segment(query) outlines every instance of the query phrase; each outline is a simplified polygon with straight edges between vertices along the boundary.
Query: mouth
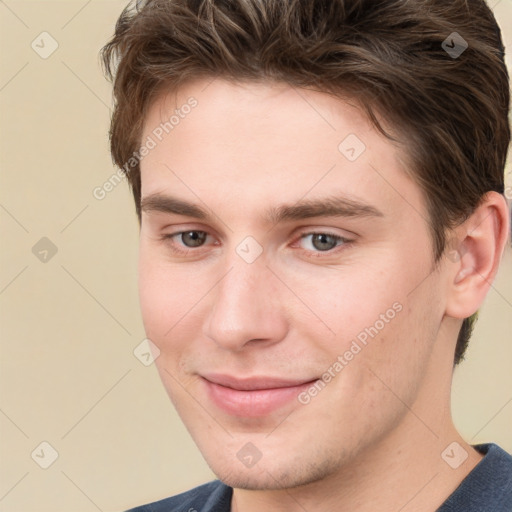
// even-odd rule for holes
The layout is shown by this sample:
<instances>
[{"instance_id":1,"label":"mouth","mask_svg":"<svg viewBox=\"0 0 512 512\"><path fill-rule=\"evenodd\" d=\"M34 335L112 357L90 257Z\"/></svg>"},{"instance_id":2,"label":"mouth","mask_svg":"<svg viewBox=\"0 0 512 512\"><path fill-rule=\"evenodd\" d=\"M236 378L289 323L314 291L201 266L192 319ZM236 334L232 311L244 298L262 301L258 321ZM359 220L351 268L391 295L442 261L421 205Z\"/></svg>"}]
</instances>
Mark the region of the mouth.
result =
<instances>
[{"instance_id":1,"label":"mouth","mask_svg":"<svg viewBox=\"0 0 512 512\"><path fill-rule=\"evenodd\" d=\"M299 394L315 383L319 379L298 379L288 380L267 376L263 376L241 379L226 375L215 374L201 375L201 379L205 386L208 398L219 408L232 416L245 417L259 417L267 415L292 403L300 405L297 399Z\"/></svg>"}]
</instances>

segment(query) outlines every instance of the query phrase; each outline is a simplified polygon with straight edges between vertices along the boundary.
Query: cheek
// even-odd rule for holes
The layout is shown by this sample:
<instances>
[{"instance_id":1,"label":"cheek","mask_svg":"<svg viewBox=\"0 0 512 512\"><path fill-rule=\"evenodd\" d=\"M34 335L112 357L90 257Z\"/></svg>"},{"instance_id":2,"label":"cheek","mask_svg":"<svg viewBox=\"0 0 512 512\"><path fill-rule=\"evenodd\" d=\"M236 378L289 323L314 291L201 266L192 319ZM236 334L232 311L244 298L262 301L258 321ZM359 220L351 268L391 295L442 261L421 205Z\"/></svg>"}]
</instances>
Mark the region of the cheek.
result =
<instances>
[{"instance_id":1,"label":"cheek","mask_svg":"<svg viewBox=\"0 0 512 512\"><path fill-rule=\"evenodd\" d=\"M360 393L369 383L374 388L364 391L377 402L386 398L393 400L388 388L380 382L379 378L405 397L413 394L420 380L436 335L436 310L439 306L434 293L428 293L423 287L420 293L411 293L416 283L424 280L424 274L402 261L393 265L382 258L379 265L355 271L353 267L342 271L332 270L331 274L318 274L313 285L306 286L296 278L294 285L298 295L308 298L308 305L323 322L317 320L310 325L304 324L305 332L309 332L309 339L316 345L315 349L323 353L327 365L325 369L336 375L337 400L343 400L343 396L358 396L361 401L365 397ZM424 282L422 286L435 289L434 277L431 282ZM326 324L334 333L326 337L321 333L327 333Z\"/></svg>"},{"instance_id":2,"label":"cheek","mask_svg":"<svg viewBox=\"0 0 512 512\"><path fill-rule=\"evenodd\" d=\"M139 258L138 279L140 308L146 336L156 344L162 353L157 361L170 367L176 367L180 360L179 356L191 347L191 341L198 338L204 321L205 305L208 300L207 294L215 282L214 276L203 272L202 277L195 265L179 264L172 264L163 255L149 247L145 243L141 243Z\"/></svg>"},{"instance_id":3,"label":"cheek","mask_svg":"<svg viewBox=\"0 0 512 512\"><path fill-rule=\"evenodd\" d=\"M176 405L179 400L180 387L184 385L182 373L179 369L181 355L186 350L188 337L184 330L188 316L184 317L190 308L186 303L186 296L178 291L182 289L182 283L173 274L179 277L179 273L169 272L168 265L163 264L150 253L148 254L141 248L139 260L139 293L140 307L146 336L157 346L160 352L155 364L165 388L172 402Z\"/></svg>"},{"instance_id":4,"label":"cheek","mask_svg":"<svg viewBox=\"0 0 512 512\"><path fill-rule=\"evenodd\" d=\"M139 297L142 317L147 336L151 339L160 347L164 339L172 333L173 327L184 313L184 296L180 292L182 285L179 272L170 272L168 266L141 241L139 256L138 275Z\"/></svg>"},{"instance_id":5,"label":"cheek","mask_svg":"<svg viewBox=\"0 0 512 512\"><path fill-rule=\"evenodd\" d=\"M373 338L376 333L383 333L389 330L391 325L399 322L404 312L407 296L407 276L396 275L381 258L379 267L366 265L353 265L341 268L317 270L306 279L304 275L290 273L287 278L290 288L295 291L297 296L303 299L309 310L302 310L309 316L309 312L313 313L311 326L315 325L320 339L330 332L330 337L335 337L340 343L335 348L339 350L356 338L364 343L365 339Z\"/></svg>"},{"instance_id":6,"label":"cheek","mask_svg":"<svg viewBox=\"0 0 512 512\"><path fill-rule=\"evenodd\" d=\"M147 334L152 340L155 333L160 333L163 329L164 324L168 321L166 312L171 310L169 300L172 295L168 292L165 280L165 274L163 275L157 271L155 263L149 258L144 257L144 253L141 251L139 262L138 280L139 286L139 298L143 322Z\"/></svg>"}]
</instances>

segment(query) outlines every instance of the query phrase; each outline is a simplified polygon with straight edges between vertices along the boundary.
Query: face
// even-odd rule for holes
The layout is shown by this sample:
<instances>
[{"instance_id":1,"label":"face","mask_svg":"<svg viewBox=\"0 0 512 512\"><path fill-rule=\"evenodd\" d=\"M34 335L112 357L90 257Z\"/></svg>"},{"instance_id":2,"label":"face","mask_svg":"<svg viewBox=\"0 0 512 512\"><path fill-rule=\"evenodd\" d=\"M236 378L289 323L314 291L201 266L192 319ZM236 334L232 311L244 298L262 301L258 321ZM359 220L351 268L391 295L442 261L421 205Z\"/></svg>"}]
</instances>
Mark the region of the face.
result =
<instances>
[{"instance_id":1,"label":"face","mask_svg":"<svg viewBox=\"0 0 512 512\"><path fill-rule=\"evenodd\" d=\"M378 443L392 436L409 410L402 404L413 404L430 383L427 369L444 311L443 272L432 270L432 247L422 193L402 167L403 154L373 128L355 104L319 92L297 90L283 84L233 84L219 79L186 84L175 94L159 97L147 114L142 141L151 147L141 162L142 208L140 243L140 300L146 333L161 353L155 361L169 396L212 470L229 486L256 489L273 489L309 483L336 474Z\"/></svg>"}]
</instances>

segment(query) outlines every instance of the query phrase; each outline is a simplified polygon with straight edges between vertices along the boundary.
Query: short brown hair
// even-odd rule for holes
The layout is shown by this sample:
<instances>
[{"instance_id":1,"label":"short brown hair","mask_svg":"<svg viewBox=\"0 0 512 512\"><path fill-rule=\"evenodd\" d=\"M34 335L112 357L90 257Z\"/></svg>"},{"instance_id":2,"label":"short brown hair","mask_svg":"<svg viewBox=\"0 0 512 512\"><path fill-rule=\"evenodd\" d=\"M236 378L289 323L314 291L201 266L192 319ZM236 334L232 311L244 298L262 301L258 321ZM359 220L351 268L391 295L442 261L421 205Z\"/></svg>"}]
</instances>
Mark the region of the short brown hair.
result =
<instances>
[{"instance_id":1,"label":"short brown hair","mask_svg":"<svg viewBox=\"0 0 512 512\"><path fill-rule=\"evenodd\" d=\"M163 88L175 89L189 79L217 77L235 81L277 81L356 99L379 130L393 139L379 123L377 113L383 116L405 145L412 176L423 191L428 210L435 263L439 260L447 245L447 231L468 218L488 191L504 192L504 170L510 135L508 120L509 86L501 34L494 17L485 0L214 0L143 0L127 6L119 17L113 38L101 51L107 77L114 81L114 109L110 133L112 157L116 165L127 170L126 164L140 146L143 122L149 106ZM477 314L464 320L457 340L455 364L462 360ZM140 219L140 165L136 162L127 173Z\"/></svg>"}]
</instances>

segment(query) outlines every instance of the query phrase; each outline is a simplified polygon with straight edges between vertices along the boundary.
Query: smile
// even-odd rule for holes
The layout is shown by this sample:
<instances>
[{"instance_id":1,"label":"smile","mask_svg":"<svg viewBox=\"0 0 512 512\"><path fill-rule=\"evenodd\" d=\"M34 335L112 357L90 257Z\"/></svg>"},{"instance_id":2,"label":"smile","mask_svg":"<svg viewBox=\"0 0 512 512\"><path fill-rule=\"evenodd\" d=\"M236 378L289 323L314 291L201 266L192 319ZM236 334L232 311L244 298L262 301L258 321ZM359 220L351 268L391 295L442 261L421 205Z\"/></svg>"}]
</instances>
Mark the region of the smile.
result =
<instances>
[{"instance_id":1,"label":"smile","mask_svg":"<svg viewBox=\"0 0 512 512\"><path fill-rule=\"evenodd\" d=\"M237 379L229 376L216 374L200 377L205 386L208 398L219 408L230 415L242 417L258 417L267 415L283 407L291 402L297 404L297 396L313 384L318 379L308 380L286 380L269 377L258 377L247 379Z\"/></svg>"}]
</instances>

